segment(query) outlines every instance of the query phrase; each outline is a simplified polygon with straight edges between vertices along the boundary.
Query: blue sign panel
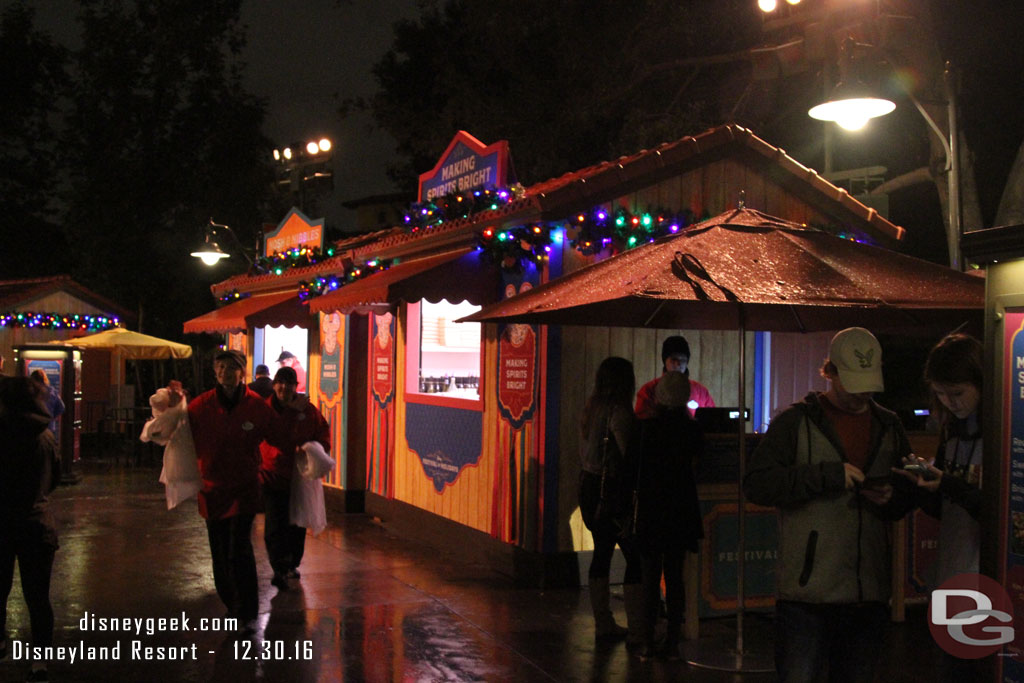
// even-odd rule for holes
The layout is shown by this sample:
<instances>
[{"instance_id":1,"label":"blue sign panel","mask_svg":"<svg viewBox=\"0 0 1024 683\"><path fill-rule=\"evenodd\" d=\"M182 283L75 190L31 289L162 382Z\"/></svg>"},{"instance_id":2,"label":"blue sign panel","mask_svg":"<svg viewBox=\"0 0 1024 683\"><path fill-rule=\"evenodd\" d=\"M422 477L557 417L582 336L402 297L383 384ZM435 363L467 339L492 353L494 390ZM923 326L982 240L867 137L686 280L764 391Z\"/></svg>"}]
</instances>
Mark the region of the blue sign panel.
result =
<instances>
[{"instance_id":1,"label":"blue sign panel","mask_svg":"<svg viewBox=\"0 0 1024 683\"><path fill-rule=\"evenodd\" d=\"M504 186L507 181L508 148L506 140L486 146L464 131L459 131L435 167L430 171L420 176L419 191L419 201L424 202L455 193L468 191L487 186L497 187Z\"/></svg>"},{"instance_id":2,"label":"blue sign panel","mask_svg":"<svg viewBox=\"0 0 1024 683\"><path fill-rule=\"evenodd\" d=\"M437 492L442 492L446 486L455 482L464 467L477 464L482 450L482 424L483 416L482 412L413 403L406 403L406 435L409 446L420 458L425 474L431 479Z\"/></svg>"}]
</instances>

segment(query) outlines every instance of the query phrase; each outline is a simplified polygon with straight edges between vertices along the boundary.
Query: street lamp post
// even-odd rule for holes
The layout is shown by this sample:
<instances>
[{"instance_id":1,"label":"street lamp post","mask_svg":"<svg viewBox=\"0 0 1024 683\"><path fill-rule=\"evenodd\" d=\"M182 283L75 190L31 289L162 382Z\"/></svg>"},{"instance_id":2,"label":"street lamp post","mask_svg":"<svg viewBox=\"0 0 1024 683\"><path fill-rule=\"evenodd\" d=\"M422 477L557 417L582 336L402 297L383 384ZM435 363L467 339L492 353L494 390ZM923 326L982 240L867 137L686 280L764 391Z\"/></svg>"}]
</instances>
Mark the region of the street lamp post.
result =
<instances>
[{"instance_id":1,"label":"street lamp post","mask_svg":"<svg viewBox=\"0 0 1024 683\"><path fill-rule=\"evenodd\" d=\"M950 63L946 62L943 77L944 94L947 108L948 135L944 133L915 96L907 90L906 93L931 130L942 143L946 157L945 171L948 188L946 234L950 268L962 270L960 242L962 231L960 176L960 162L958 140L958 122L953 70ZM867 86L851 78L850 67L854 42L850 38L844 42L841 52L841 76L844 80L838 84L827 101L810 109L808 115L815 119L834 122L845 130L859 130L872 118L888 114L895 109L895 104L889 100L877 97ZM892 60L887 57L886 61L892 64ZM858 47L874 48L870 45Z\"/></svg>"},{"instance_id":2,"label":"street lamp post","mask_svg":"<svg viewBox=\"0 0 1024 683\"><path fill-rule=\"evenodd\" d=\"M230 258L230 254L222 249L218 241L221 234L228 234L235 242L239 251L245 259L250 268L254 265L254 261L230 227L224 224L215 223L212 218L204 230L204 244L189 254L199 259L207 266L216 265L220 260Z\"/></svg>"},{"instance_id":3,"label":"street lamp post","mask_svg":"<svg viewBox=\"0 0 1024 683\"><path fill-rule=\"evenodd\" d=\"M311 140L303 145L295 143L283 148L273 150L274 161L281 165L276 181L276 186L282 190L287 189L293 194L301 211L306 211L306 185L324 183L331 187L333 180L333 174L326 164L331 161L333 145L329 138L323 137L315 140Z\"/></svg>"}]
</instances>

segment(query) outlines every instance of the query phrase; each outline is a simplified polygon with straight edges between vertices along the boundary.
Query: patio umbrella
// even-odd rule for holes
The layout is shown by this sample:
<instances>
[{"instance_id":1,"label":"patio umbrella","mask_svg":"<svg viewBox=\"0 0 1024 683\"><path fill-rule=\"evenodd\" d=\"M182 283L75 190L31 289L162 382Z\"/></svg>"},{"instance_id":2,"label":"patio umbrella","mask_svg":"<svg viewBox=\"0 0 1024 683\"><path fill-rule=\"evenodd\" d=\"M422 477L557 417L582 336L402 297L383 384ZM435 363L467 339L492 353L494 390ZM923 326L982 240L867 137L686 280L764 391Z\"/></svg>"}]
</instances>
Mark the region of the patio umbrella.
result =
<instances>
[{"instance_id":1,"label":"patio umbrella","mask_svg":"<svg viewBox=\"0 0 1024 683\"><path fill-rule=\"evenodd\" d=\"M191 346L136 332L121 328L113 328L99 333L54 343L69 344L78 347L110 350L114 356L115 374L115 384L120 385L123 380L123 360L187 359L193 355ZM142 390L141 381L136 373L136 389L141 394Z\"/></svg>"},{"instance_id":2,"label":"patio umbrella","mask_svg":"<svg viewBox=\"0 0 1024 683\"><path fill-rule=\"evenodd\" d=\"M120 328L113 328L96 334L59 342L85 348L95 348L119 351L124 359L164 359L169 358L184 359L192 356L191 346Z\"/></svg>"},{"instance_id":3,"label":"patio umbrella","mask_svg":"<svg viewBox=\"0 0 1024 683\"><path fill-rule=\"evenodd\" d=\"M982 279L884 249L839 238L827 232L743 208L721 214L673 235L594 264L474 313L466 321L505 321L540 324L589 325L691 329L750 329L766 331L817 331L860 325L879 331L926 327L938 331L954 329L968 315L981 315L985 286Z\"/></svg>"},{"instance_id":4,"label":"patio umbrella","mask_svg":"<svg viewBox=\"0 0 1024 683\"><path fill-rule=\"evenodd\" d=\"M739 331L738 396L745 403L745 330L814 332L860 325L876 331L951 330L969 316L980 316L984 306L984 280L881 248L845 240L821 230L741 207L704 221L681 232L606 259L478 311L462 321L694 329L735 329ZM758 670L763 665L754 657L745 662L743 637L745 516L742 491L746 453L744 423L739 421L739 449L737 587L737 638L734 652L705 666L742 671Z\"/></svg>"}]
</instances>

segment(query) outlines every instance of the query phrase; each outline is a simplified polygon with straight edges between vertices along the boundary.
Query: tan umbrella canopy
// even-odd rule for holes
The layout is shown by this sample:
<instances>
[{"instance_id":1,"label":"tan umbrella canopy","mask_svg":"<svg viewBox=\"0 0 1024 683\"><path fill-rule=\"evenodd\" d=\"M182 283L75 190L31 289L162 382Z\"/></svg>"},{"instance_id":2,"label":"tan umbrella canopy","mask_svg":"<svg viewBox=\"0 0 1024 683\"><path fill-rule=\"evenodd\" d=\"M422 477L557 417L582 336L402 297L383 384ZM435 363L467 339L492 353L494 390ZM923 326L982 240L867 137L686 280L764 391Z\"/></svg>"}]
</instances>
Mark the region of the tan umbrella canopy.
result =
<instances>
[{"instance_id":1,"label":"tan umbrella canopy","mask_svg":"<svg viewBox=\"0 0 1024 683\"><path fill-rule=\"evenodd\" d=\"M984 304L984 280L885 249L840 238L826 232L742 207L722 214L673 235L609 258L467 316L466 321L501 321L543 324L588 325L689 329L750 329L770 331L815 331L859 325L878 331L923 328L942 331L954 328L968 316L979 316Z\"/></svg>"},{"instance_id":2,"label":"tan umbrella canopy","mask_svg":"<svg viewBox=\"0 0 1024 683\"><path fill-rule=\"evenodd\" d=\"M169 358L184 359L192 356L191 346L120 328L113 328L96 334L55 343L68 344L79 347L105 349L119 351L124 359L165 359Z\"/></svg>"}]
</instances>

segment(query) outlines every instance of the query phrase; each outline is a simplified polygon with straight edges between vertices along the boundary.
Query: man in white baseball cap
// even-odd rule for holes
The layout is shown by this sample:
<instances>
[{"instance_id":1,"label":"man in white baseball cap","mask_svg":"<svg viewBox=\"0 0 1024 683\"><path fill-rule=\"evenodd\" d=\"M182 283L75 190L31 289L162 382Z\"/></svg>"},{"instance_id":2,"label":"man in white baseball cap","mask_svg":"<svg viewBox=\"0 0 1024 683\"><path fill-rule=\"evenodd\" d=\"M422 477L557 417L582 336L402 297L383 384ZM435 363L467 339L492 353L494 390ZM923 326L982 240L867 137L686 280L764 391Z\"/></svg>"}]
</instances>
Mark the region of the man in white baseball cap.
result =
<instances>
[{"instance_id":1,"label":"man in white baseball cap","mask_svg":"<svg viewBox=\"0 0 1024 683\"><path fill-rule=\"evenodd\" d=\"M829 360L835 367L840 381L847 392L855 394L882 392L884 388L882 369L882 351L879 343L872 333L862 327L852 327L843 330L834 336L830 345Z\"/></svg>"},{"instance_id":2,"label":"man in white baseball cap","mask_svg":"<svg viewBox=\"0 0 1024 683\"><path fill-rule=\"evenodd\" d=\"M743 492L755 504L777 507L780 520L776 571L777 583L775 650L777 672L781 681L811 683L823 680L871 682L887 618L887 604L891 590L888 521L901 518L915 503L914 492L899 478L891 479L891 469L900 466L911 450L898 416L874 402L871 394L883 390L882 351L877 339L866 329L854 327L836 333L820 372L830 383L827 392L813 392L775 417L750 459Z\"/></svg>"}]
</instances>

